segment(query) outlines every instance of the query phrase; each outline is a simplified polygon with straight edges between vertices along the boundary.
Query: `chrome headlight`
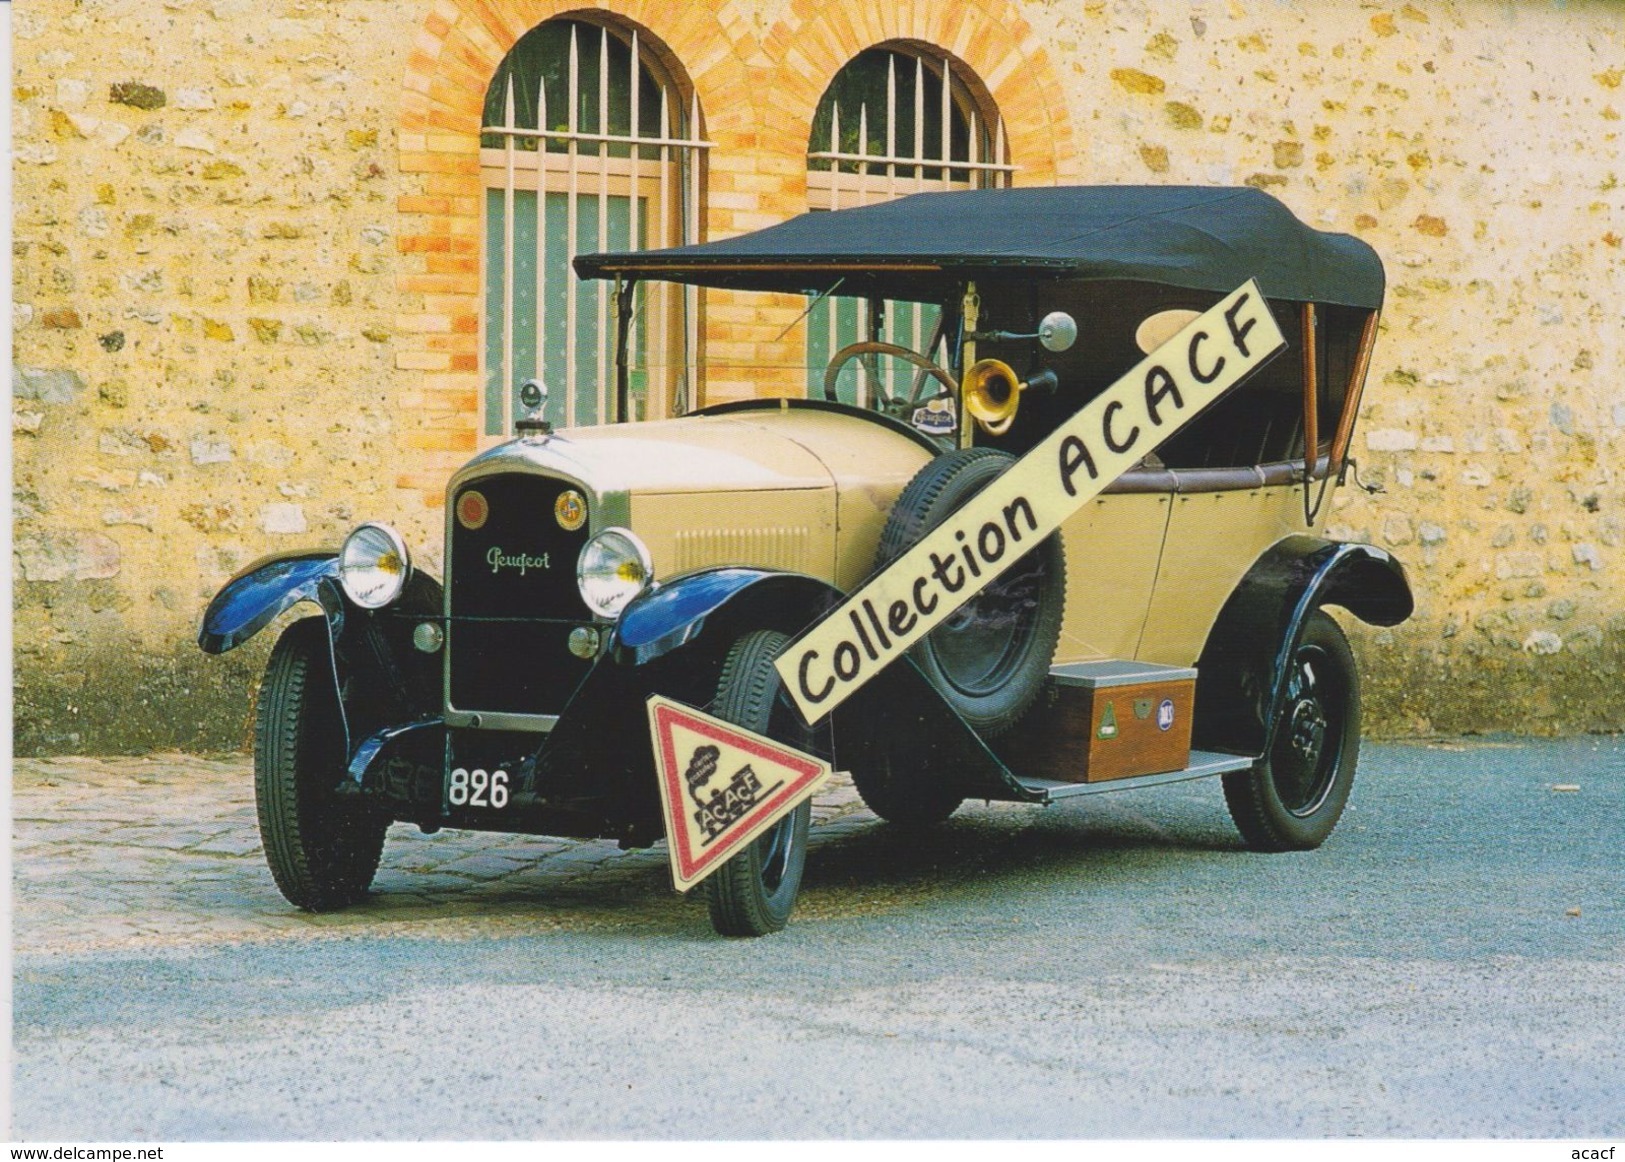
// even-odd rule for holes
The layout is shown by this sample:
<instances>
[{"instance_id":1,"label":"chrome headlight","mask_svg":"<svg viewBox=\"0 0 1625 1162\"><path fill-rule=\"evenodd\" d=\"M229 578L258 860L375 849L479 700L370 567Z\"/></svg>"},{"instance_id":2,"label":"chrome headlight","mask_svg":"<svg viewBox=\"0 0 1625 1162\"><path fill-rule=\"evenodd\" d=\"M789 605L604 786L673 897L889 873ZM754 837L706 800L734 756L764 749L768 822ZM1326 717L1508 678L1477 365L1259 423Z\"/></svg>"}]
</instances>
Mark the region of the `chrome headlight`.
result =
<instances>
[{"instance_id":1,"label":"chrome headlight","mask_svg":"<svg viewBox=\"0 0 1625 1162\"><path fill-rule=\"evenodd\" d=\"M340 556L339 570L341 585L352 602L365 609L378 609L394 601L403 590L411 572L409 553L400 534L388 525L377 523L366 523L355 529L345 541Z\"/></svg>"},{"instance_id":2,"label":"chrome headlight","mask_svg":"<svg viewBox=\"0 0 1625 1162\"><path fill-rule=\"evenodd\" d=\"M578 584L582 598L595 614L608 618L615 618L632 599L649 586L653 579L652 561L646 545L626 528L608 528L597 534L584 546L578 558L577 571Z\"/></svg>"}]
</instances>

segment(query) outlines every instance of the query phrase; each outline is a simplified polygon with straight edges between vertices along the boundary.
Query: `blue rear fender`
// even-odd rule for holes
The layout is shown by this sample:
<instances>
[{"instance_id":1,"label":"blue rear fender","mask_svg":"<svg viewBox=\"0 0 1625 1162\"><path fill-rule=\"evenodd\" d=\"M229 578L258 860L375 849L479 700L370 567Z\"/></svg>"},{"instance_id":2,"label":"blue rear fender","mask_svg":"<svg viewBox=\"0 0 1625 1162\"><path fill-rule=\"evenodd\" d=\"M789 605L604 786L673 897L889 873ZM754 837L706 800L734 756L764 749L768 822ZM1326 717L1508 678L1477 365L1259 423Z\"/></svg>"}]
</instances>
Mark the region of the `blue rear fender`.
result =
<instances>
[{"instance_id":1,"label":"blue rear fender","mask_svg":"<svg viewBox=\"0 0 1625 1162\"><path fill-rule=\"evenodd\" d=\"M1220 611L1197 663L1198 679L1193 741L1197 747L1257 756L1267 751L1291 663L1310 615L1324 605L1339 605L1369 624L1389 627L1405 621L1413 611L1414 601L1402 564L1385 550L1365 544L1337 542L1296 534L1277 542L1254 563Z\"/></svg>"}]
</instances>

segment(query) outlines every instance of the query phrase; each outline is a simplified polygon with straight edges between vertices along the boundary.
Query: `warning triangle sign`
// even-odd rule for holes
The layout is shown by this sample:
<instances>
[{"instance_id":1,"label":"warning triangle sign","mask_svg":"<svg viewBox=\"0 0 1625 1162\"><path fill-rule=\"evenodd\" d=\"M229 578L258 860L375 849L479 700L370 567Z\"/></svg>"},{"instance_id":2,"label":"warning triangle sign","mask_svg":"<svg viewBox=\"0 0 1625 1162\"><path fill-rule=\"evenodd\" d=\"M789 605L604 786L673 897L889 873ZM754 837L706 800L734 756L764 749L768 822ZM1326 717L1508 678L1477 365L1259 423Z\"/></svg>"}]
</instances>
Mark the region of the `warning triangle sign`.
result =
<instances>
[{"instance_id":1,"label":"warning triangle sign","mask_svg":"<svg viewBox=\"0 0 1625 1162\"><path fill-rule=\"evenodd\" d=\"M827 762L657 694L647 701L674 885L680 891L687 892L815 792L833 772Z\"/></svg>"}]
</instances>

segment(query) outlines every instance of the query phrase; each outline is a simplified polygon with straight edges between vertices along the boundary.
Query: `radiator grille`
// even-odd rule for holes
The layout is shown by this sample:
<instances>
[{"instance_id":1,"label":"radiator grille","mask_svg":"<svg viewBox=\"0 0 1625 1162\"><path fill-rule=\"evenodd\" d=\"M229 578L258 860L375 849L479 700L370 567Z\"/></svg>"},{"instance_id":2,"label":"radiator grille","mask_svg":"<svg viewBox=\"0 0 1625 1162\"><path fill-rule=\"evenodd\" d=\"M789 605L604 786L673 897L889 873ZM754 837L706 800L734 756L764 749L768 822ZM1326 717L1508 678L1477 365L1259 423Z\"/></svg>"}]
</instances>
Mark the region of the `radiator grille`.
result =
<instances>
[{"instance_id":1,"label":"radiator grille","mask_svg":"<svg viewBox=\"0 0 1625 1162\"><path fill-rule=\"evenodd\" d=\"M577 557L588 536L588 524L573 532L561 528L553 512L558 496L570 483L526 473L483 477L459 487L450 499L454 514L465 493L478 490L485 498L488 515L479 529L466 528L453 516L448 554L449 623L446 650L449 702L456 710L534 714L558 714L590 666L568 652L569 630L593 620L578 591L575 574Z\"/></svg>"}]
</instances>

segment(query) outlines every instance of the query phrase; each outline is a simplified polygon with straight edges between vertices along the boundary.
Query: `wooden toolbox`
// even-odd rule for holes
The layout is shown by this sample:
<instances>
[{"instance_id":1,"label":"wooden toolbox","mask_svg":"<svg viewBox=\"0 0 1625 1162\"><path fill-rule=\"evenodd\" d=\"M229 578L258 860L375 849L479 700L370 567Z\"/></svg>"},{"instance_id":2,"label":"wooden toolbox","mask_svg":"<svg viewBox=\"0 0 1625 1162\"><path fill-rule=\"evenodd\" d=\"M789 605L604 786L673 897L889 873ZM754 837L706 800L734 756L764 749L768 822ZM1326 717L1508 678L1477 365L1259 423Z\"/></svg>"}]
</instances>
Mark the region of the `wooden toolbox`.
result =
<instances>
[{"instance_id":1,"label":"wooden toolbox","mask_svg":"<svg viewBox=\"0 0 1625 1162\"><path fill-rule=\"evenodd\" d=\"M1097 782L1185 769L1189 762L1196 670L1129 661L1112 660L1055 666L1038 705L1009 733L996 741L995 749L1017 775L1071 782Z\"/></svg>"}]
</instances>

